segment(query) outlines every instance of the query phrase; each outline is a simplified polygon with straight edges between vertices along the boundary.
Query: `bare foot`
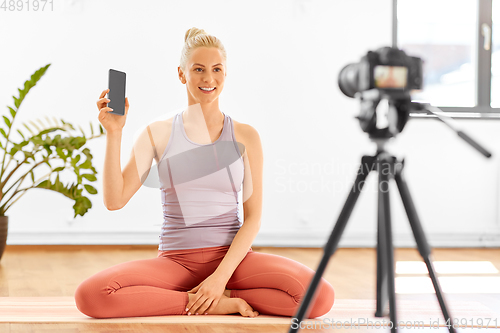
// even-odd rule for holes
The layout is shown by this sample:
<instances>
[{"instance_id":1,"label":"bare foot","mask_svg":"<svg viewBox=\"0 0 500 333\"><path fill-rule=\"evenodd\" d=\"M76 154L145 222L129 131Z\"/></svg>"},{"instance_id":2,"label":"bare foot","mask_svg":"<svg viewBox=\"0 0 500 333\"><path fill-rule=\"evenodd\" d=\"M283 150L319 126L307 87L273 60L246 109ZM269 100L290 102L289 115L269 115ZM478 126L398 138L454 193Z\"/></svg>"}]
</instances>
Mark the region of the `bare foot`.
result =
<instances>
[{"instance_id":1,"label":"bare foot","mask_svg":"<svg viewBox=\"0 0 500 333\"><path fill-rule=\"evenodd\" d=\"M236 298L237 300L241 300L239 311L242 316L247 317L255 317L259 315L258 311L254 311L252 307L244 300L240 298Z\"/></svg>"},{"instance_id":2,"label":"bare foot","mask_svg":"<svg viewBox=\"0 0 500 333\"><path fill-rule=\"evenodd\" d=\"M245 317L255 317L259 315L258 311L254 311L252 307L244 300L240 298L232 298L228 297L225 291L214 310L208 311L208 314L217 315L230 314L235 313L239 313ZM189 293L188 292L189 299L190 301L195 294Z\"/></svg>"}]
</instances>

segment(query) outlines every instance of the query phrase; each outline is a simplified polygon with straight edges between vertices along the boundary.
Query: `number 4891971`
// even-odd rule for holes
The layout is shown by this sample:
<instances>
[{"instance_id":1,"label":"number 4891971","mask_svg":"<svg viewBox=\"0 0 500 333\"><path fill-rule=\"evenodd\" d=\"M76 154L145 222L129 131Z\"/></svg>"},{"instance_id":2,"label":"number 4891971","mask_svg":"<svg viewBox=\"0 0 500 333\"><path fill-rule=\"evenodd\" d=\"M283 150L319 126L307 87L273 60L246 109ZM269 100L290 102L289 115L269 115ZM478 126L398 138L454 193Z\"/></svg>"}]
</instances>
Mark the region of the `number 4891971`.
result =
<instances>
[{"instance_id":1,"label":"number 4891971","mask_svg":"<svg viewBox=\"0 0 500 333\"><path fill-rule=\"evenodd\" d=\"M0 6L0 10L7 11L53 11L53 0L4 0Z\"/></svg>"}]
</instances>

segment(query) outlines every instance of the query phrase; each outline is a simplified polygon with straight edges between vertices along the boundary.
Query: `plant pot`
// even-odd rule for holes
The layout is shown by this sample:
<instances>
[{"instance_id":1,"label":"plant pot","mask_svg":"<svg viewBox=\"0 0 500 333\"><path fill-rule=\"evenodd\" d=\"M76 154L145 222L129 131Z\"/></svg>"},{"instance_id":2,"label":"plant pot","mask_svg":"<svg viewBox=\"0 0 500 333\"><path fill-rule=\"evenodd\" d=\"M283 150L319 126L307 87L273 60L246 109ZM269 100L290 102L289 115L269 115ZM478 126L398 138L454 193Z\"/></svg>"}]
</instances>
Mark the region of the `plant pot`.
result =
<instances>
[{"instance_id":1,"label":"plant pot","mask_svg":"<svg viewBox=\"0 0 500 333\"><path fill-rule=\"evenodd\" d=\"M7 237L8 233L8 216L0 216L0 261L1 259L3 254L6 246Z\"/></svg>"}]
</instances>

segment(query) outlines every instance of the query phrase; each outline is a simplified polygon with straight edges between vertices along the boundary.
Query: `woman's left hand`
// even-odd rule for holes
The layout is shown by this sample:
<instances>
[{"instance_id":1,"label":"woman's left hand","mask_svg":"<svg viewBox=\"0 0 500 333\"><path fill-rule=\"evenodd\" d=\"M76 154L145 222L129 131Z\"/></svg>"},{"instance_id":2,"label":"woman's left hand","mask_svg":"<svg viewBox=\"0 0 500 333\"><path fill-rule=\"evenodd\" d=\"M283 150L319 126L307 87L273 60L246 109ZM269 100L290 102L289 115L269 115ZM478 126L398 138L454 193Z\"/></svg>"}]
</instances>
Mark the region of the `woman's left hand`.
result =
<instances>
[{"instance_id":1,"label":"woman's left hand","mask_svg":"<svg viewBox=\"0 0 500 333\"><path fill-rule=\"evenodd\" d=\"M199 285L188 291L188 293L196 293L194 298L193 298L188 302L186 311L192 314L202 314L207 313L212 310L216 308L218 303L224 292L227 281L225 281L217 275L212 274L199 284Z\"/></svg>"}]
</instances>

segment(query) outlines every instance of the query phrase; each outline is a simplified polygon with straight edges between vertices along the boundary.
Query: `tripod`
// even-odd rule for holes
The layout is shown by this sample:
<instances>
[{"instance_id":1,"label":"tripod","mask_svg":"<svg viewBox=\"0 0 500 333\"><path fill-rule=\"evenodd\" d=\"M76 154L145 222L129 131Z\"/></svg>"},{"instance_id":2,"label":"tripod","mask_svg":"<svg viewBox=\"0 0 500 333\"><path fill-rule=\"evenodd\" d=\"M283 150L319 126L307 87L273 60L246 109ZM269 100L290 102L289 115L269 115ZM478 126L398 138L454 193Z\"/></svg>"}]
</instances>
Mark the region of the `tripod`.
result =
<instances>
[{"instance_id":1,"label":"tripod","mask_svg":"<svg viewBox=\"0 0 500 333\"><path fill-rule=\"evenodd\" d=\"M383 317L385 308L389 300L390 311L391 333L397 332L396 300L395 294L394 269L394 261L390 213L389 180L393 177L397 184L416 242L420 254L425 262L444 317L451 333L455 333L452 319L448 311L431 259L431 252L419 219L406 182L403 175L404 160L398 161L396 157L389 154L384 148L388 138L371 139L377 143L377 153L373 156L366 155L362 157L357 176L347 198L336 224L324 249L324 254L302 302L292 322L300 324L305 315L329 260L335 251L342 234L368 175L372 170L376 169L378 173L378 221L377 244L377 302L376 317ZM297 332L298 328L293 323L288 333Z\"/></svg>"}]
</instances>

